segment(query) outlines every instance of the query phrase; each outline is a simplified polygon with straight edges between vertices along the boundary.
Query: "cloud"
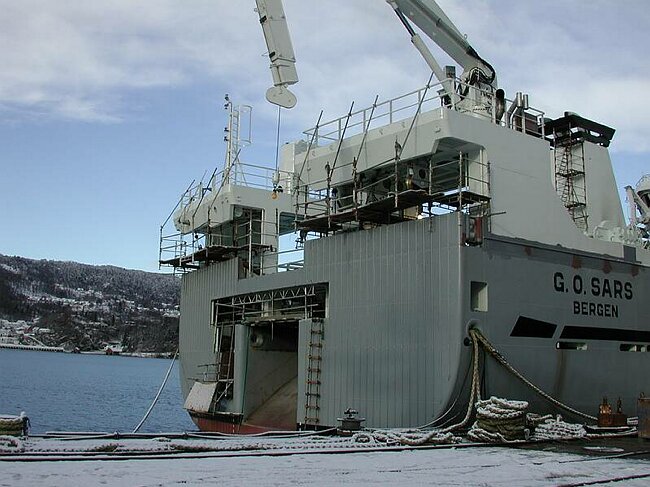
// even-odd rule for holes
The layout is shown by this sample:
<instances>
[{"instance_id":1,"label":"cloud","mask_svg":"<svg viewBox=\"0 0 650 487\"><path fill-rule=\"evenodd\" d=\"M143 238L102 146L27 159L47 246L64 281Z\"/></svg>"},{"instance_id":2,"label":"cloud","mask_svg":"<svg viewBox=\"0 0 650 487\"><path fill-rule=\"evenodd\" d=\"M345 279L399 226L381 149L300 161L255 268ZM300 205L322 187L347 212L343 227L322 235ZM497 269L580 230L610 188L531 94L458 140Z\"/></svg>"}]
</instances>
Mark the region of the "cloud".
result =
<instances>
[{"instance_id":1,"label":"cloud","mask_svg":"<svg viewBox=\"0 0 650 487\"><path fill-rule=\"evenodd\" d=\"M86 120L112 121L121 118L120 98L131 91L159 87L172 87L189 83L214 73L218 62L225 75L233 71L236 51L227 43L230 18L237 19L239 13L231 6L232 15L219 16L216 2L202 1L175 2L168 0L134 2L127 0L87 2L75 0L60 2L24 0L9 4L0 14L0 103L16 114L22 110L28 118L37 113L47 116ZM216 59L211 64L205 62L210 51ZM220 50L231 54L220 58Z\"/></svg>"},{"instance_id":2,"label":"cloud","mask_svg":"<svg viewBox=\"0 0 650 487\"><path fill-rule=\"evenodd\" d=\"M254 11L254 0L116 0L55 2L48 0L6 2L0 17L0 118L14 120L41 117L108 122L116 122L131 116L125 97L154 88L173 88L208 82L256 108L257 115L268 120L275 119L275 109L264 102L264 93L271 84L263 37ZM500 82L511 98L517 90L531 93L532 104L555 116L568 109L620 129L615 148L625 144L626 150L650 151L650 127L644 123L649 106L644 97L650 72L650 63L644 51L649 42L650 13L643 0L612 3L604 0L586 2L502 0L439 0L440 4L477 50L497 68ZM284 0L302 80L294 88L300 103L287 119L293 130L313 125L321 108L326 108L325 119L343 115L354 99L358 108L370 105L376 93L385 99L423 86L429 73L389 6L382 0ZM443 64L450 62L433 43L429 43Z\"/></svg>"},{"instance_id":3,"label":"cloud","mask_svg":"<svg viewBox=\"0 0 650 487\"><path fill-rule=\"evenodd\" d=\"M585 2L567 2L559 0L548 0L544 2L520 1L489 2L478 0L470 2L477 8L464 9L461 2L453 0L440 0L455 21L471 32L470 40L484 57L490 60L499 73L499 81L511 99L518 90L531 95L531 105L545 111L550 118L561 116L564 111L571 111L618 129L612 147L613 151L650 152L650 125L646 123L650 100L645 94L650 86L650 62L644 51L650 43L647 26L650 22L650 12L643 0L629 0L613 4L605 0Z\"/></svg>"}]
</instances>

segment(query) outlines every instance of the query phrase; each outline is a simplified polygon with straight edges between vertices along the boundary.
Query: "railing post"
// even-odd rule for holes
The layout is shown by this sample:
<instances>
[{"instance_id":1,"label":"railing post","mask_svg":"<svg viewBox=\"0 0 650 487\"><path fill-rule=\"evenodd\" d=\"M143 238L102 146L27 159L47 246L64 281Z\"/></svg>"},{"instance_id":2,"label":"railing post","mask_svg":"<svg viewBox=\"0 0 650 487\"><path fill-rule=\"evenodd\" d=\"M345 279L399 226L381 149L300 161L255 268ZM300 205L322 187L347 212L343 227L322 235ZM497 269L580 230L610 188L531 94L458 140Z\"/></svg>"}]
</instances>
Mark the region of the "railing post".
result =
<instances>
[{"instance_id":1,"label":"railing post","mask_svg":"<svg viewBox=\"0 0 650 487\"><path fill-rule=\"evenodd\" d=\"M496 97L494 92L492 92L491 99L491 120L493 124L496 124Z\"/></svg>"},{"instance_id":2,"label":"railing post","mask_svg":"<svg viewBox=\"0 0 650 487\"><path fill-rule=\"evenodd\" d=\"M394 174L394 183L395 191L394 200L394 204L397 209L398 206L398 196L399 188L398 190L399 182L399 173L398 168L401 155L402 146L401 146L396 139L395 144L395 151Z\"/></svg>"},{"instance_id":3,"label":"railing post","mask_svg":"<svg viewBox=\"0 0 650 487\"><path fill-rule=\"evenodd\" d=\"M253 215L252 211L249 210L249 234L248 238L249 242L249 259L248 265L249 263L248 276L251 277L252 275L253 266L252 257L252 245L253 219Z\"/></svg>"},{"instance_id":4,"label":"railing post","mask_svg":"<svg viewBox=\"0 0 650 487\"><path fill-rule=\"evenodd\" d=\"M458 197L458 211L461 212L462 210L462 195L464 183L464 175L463 165L464 163L462 150L459 154L459 174Z\"/></svg>"},{"instance_id":5,"label":"railing post","mask_svg":"<svg viewBox=\"0 0 650 487\"><path fill-rule=\"evenodd\" d=\"M329 163L326 163L325 168L327 181L326 196L326 214L328 218L328 230L331 225L331 199L330 195L331 189L331 171Z\"/></svg>"}]
</instances>

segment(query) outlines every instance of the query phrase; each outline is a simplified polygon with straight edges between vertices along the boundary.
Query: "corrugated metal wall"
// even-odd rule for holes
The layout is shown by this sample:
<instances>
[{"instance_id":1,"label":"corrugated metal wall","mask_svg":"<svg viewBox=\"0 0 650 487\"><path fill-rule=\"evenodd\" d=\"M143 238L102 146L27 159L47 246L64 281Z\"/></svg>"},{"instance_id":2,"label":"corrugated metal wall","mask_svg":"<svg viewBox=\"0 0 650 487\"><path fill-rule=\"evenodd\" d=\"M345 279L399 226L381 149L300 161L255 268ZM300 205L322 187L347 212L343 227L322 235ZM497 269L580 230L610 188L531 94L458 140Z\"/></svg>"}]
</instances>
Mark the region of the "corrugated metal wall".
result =
<instances>
[{"instance_id":1,"label":"corrugated metal wall","mask_svg":"<svg viewBox=\"0 0 650 487\"><path fill-rule=\"evenodd\" d=\"M248 279L238 280L236 260L213 265L184 276L181 304L181 381L185 395L192 383L186 379L199 376L199 364L214 363L215 357L211 350L213 329L209 325L211 300L226 296L303 284L329 283L329 290L322 367L321 425L333 425L347 407L354 407L365 417L369 426L412 426L426 423L441 413L448 404L459 375L465 371L460 365L463 331L460 321L458 219L452 214L309 241L306 246L304 270ZM304 384L298 383L298 417L304 416ZM304 346L298 353L307 354Z\"/></svg>"},{"instance_id":2,"label":"corrugated metal wall","mask_svg":"<svg viewBox=\"0 0 650 487\"><path fill-rule=\"evenodd\" d=\"M446 406L458 375L463 334L459 319L458 290L459 255L457 218L454 214L431 219L380 227L372 230L342 234L329 238L310 241L306 247L305 266L308 282L329 282L329 302L322 367L321 425L333 425L347 407L354 407L366 418L368 426L414 426L431 420Z\"/></svg>"},{"instance_id":3,"label":"corrugated metal wall","mask_svg":"<svg viewBox=\"0 0 650 487\"><path fill-rule=\"evenodd\" d=\"M202 364L215 363L216 357L213 350L214 328L210 326L211 301L216 297L232 294L237 282L237 260L232 260L212 265L184 275L182 280L181 301L180 305L181 311L179 334L179 346L181 351L180 370L180 379L183 395L186 396L192 384L190 379L199 377L205 369L198 366Z\"/></svg>"}]
</instances>

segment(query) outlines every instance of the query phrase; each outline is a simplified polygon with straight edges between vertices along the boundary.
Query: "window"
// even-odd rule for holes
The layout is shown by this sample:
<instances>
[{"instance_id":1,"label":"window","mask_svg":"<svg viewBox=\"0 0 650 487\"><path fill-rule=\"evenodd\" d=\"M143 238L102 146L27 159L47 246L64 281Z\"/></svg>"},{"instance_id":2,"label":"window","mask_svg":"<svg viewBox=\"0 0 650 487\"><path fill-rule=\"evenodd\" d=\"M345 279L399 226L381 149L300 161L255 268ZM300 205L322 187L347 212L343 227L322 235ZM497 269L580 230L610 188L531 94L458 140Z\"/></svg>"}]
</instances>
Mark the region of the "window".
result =
<instances>
[{"instance_id":1,"label":"window","mask_svg":"<svg viewBox=\"0 0 650 487\"><path fill-rule=\"evenodd\" d=\"M488 310L488 284L484 282L476 281L471 281L470 286L471 303L471 307L472 311L487 312Z\"/></svg>"},{"instance_id":2,"label":"window","mask_svg":"<svg viewBox=\"0 0 650 487\"><path fill-rule=\"evenodd\" d=\"M586 343L582 342L572 342L560 341L556 343L556 348L559 350L573 350L586 351L588 348Z\"/></svg>"}]
</instances>

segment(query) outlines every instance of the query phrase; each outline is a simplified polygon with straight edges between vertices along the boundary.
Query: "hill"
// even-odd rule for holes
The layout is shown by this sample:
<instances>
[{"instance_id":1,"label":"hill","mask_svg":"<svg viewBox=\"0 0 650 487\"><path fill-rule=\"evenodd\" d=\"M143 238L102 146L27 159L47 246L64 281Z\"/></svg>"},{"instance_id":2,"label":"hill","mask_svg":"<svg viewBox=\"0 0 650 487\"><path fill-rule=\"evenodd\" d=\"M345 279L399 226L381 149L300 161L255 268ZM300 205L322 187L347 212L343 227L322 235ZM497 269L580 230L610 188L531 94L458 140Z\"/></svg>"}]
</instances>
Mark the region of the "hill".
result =
<instances>
[{"instance_id":1,"label":"hill","mask_svg":"<svg viewBox=\"0 0 650 487\"><path fill-rule=\"evenodd\" d=\"M33 338L47 345L86 350L99 350L109 342L120 342L128 352L172 352L176 349L178 338L180 279L176 276L132 270L111 266L95 266L71 262L40 260L0 255L0 328L5 336L17 334L24 343Z\"/></svg>"}]
</instances>

